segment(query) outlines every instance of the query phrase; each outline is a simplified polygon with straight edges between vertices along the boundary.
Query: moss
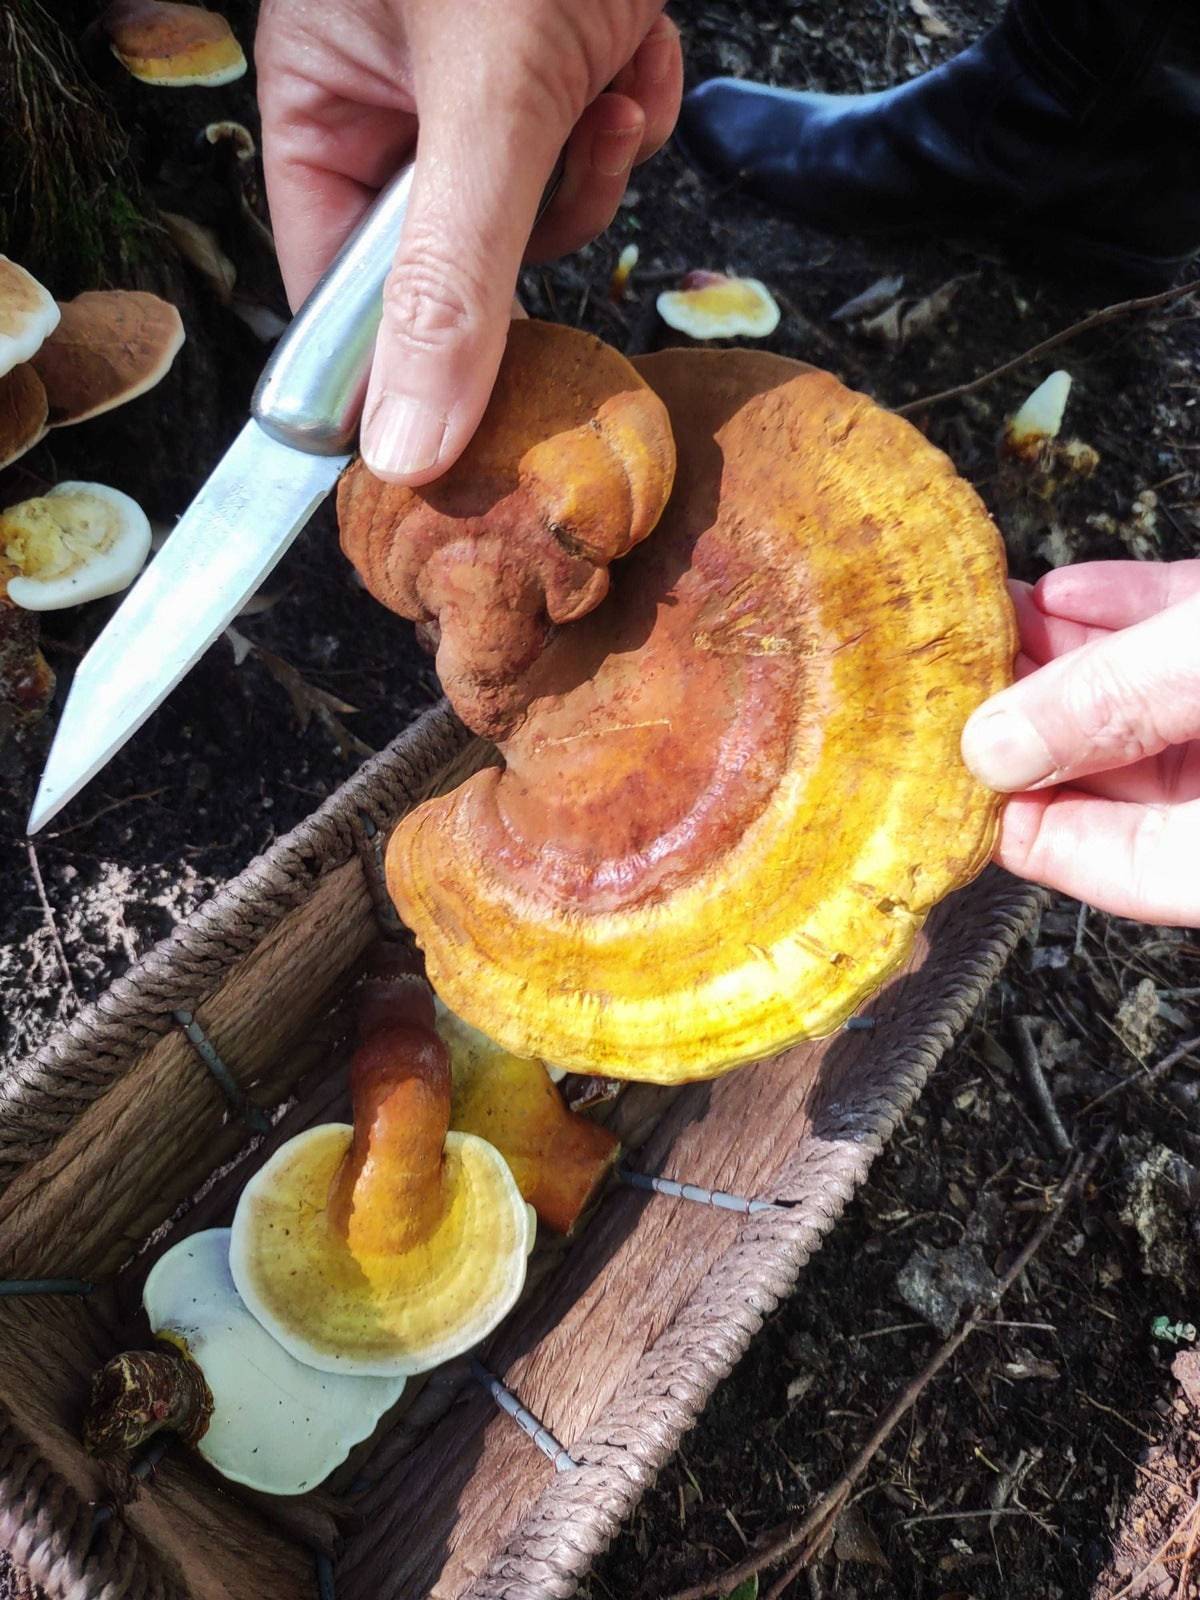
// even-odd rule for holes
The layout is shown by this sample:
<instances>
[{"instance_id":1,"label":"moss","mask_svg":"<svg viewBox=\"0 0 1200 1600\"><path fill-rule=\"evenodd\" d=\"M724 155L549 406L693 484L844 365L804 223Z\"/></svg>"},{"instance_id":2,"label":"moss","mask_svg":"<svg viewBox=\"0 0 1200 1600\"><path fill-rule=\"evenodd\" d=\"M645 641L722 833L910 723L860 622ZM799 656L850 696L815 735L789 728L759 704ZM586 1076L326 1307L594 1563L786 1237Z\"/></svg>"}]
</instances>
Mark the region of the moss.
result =
<instances>
[{"instance_id":1,"label":"moss","mask_svg":"<svg viewBox=\"0 0 1200 1600\"><path fill-rule=\"evenodd\" d=\"M73 42L38 0L9 0L0 17L0 105L6 109L0 124L0 251L22 262L61 296L125 279L136 265L151 253L153 233L130 161L127 141L111 109L87 77Z\"/></svg>"}]
</instances>

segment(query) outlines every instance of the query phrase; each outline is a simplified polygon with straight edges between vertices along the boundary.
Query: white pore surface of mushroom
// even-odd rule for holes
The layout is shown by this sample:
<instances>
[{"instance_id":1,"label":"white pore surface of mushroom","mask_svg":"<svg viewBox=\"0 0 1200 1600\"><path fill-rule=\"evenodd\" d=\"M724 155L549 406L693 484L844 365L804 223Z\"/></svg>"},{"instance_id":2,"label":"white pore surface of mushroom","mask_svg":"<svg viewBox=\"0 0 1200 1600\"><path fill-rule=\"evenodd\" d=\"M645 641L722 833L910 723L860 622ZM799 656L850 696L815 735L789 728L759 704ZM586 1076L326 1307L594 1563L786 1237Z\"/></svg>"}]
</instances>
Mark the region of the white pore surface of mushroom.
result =
<instances>
[{"instance_id":1,"label":"white pore surface of mushroom","mask_svg":"<svg viewBox=\"0 0 1200 1600\"><path fill-rule=\"evenodd\" d=\"M147 1278L142 1300L153 1331L183 1344L202 1371L214 1399L212 1419L195 1447L224 1477L270 1494L300 1494L320 1483L375 1426L404 1390L403 1377L368 1377L320 1372L295 1360L252 1316L238 1295L229 1269L229 1229L212 1229L182 1240L160 1259Z\"/></svg>"},{"instance_id":2,"label":"white pore surface of mushroom","mask_svg":"<svg viewBox=\"0 0 1200 1600\"><path fill-rule=\"evenodd\" d=\"M0 254L0 378L17 365L30 359L59 322L61 313L53 296L27 270Z\"/></svg>"},{"instance_id":3,"label":"white pore surface of mushroom","mask_svg":"<svg viewBox=\"0 0 1200 1600\"><path fill-rule=\"evenodd\" d=\"M1028 397L1005 425L1005 441L1010 448L1019 451L1035 446L1042 441L1055 439L1060 432L1072 383L1071 373L1060 369L1050 374Z\"/></svg>"},{"instance_id":4,"label":"white pore surface of mushroom","mask_svg":"<svg viewBox=\"0 0 1200 1600\"><path fill-rule=\"evenodd\" d=\"M764 338L774 332L780 320L780 308L768 289L760 280L704 271L694 271L685 275L681 289L661 292L656 301L657 313L668 326L697 340L739 337Z\"/></svg>"},{"instance_id":5,"label":"white pore surface of mushroom","mask_svg":"<svg viewBox=\"0 0 1200 1600\"><path fill-rule=\"evenodd\" d=\"M42 496L19 503L0 514L0 550L22 573L8 581L8 599L26 610L51 611L80 604L124 590L141 569L150 550L152 528L138 504L122 492L100 484L66 481Z\"/></svg>"}]
</instances>

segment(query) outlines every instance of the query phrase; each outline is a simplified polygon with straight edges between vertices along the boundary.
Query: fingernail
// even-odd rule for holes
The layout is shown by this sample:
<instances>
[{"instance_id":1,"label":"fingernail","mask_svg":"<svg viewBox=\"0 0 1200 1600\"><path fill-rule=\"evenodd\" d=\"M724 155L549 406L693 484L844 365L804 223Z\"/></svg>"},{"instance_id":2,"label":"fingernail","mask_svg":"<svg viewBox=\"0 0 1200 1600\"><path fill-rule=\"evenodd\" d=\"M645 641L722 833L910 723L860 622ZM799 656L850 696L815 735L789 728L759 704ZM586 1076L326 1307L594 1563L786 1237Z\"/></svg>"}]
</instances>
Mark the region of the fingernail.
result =
<instances>
[{"instance_id":1,"label":"fingernail","mask_svg":"<svg viewBox=\"0 0 1200 1600\"><path fill-rule=\"evenodd\" d=\"M1032 722L1020 713L1006 708L991 710L984 708L969 719L963 732L961 748L964 761L977 778L990 788L1004 793L1024 790L1052 776L1058 766L1044 740Z\"/></svg>"},{"instance_id":2,"label":"fingernail","mask_svg":"<svg viewBox=\"0 0 1200 1600\"><path fill-rule=\"evenodd\" d=\"M595 140L592 157L594 167L602 176L613 177L621 175L630 167L640 139L640 130L623 130L616 132L603 132L598 134Z\"/></svg>"},{"instance_id":3,"label":"fingernail","mask_svg":"<svg viewBox=\"0 0 1200 1600\"><path fill-rule=\"evenodd\" d=\"M654 87L665 79L672 68L676 52L676 48L671 34L661 37L649 38L644 42L638 57L637 75L639 86Z\"/></svg>"},{"instance_id":4,"label":"fingernail","mask_svg":"<svg viewBox=\"0 0 1200 1600\"><path fill-rule=\"evenodd\" d=\"M448 422L447 417L420 399L397 394L384 394L373 409L363 429L362 454L368 468L379 476L404 476L427 471L436 465L440 456Z\"/></svg>"}]
</instances>

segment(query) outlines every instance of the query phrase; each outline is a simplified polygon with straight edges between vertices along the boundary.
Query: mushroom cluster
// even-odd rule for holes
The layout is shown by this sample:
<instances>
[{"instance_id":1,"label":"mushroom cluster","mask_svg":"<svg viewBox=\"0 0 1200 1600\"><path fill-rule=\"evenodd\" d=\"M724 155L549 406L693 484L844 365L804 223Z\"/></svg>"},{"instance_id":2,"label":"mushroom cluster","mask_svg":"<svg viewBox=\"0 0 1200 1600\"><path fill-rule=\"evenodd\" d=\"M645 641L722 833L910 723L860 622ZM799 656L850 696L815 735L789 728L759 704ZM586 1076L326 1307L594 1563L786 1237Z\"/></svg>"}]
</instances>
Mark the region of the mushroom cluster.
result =
<instances>
[{"instance_id":1,"label":"mushroom cluster","mask_svg":"<svg viewBox=\"0 0 1200 1600\"><path fill-rule=\"evenodd\" d=\"M390 840L386 863L392 899L424 951L431 982L446 1004L517 1057L549 1060L586 1073L669 1082L710 1076L835 1029L903 963L931 906L981 870L993 846L1001 803L962 764L958 739L971 710L1010 680L1016 643L1001 539L976 493L914 427L815 368L754 351L682 349L641 358L636 371L667 409L678 457L673 490L655 530L613 567L602 605L550 634L538 658L499 656L513 676L493 684L490 705L504 704L497 765L403 817ZM487 523L467 461L440 507L442 547L456 549L457 628L483 653L495 634L492 578L478 530ZM372 506L370 573L406 559L404 523L379 514L399 492L371 484L361 464L350 472L340 502L343 546L363 566L362 506ZM556 341L579 336L517 323L514 366L538 343L540 407L552 416ZM497 721L445 673L447 693L467 723L494 735ZM572 471L550 436L510 442ZM556 485L560 502L576 488L570 477ZM481 589L489 604L466 609ZM519 480L524 454L507 471Z\"/></svg>"},{"instance_id":2,"label":"mushroom cluster","mask_svg":"<svg viewBox=\"0 0 1200 1600\"><path fill-rule=\"evenodd\" d=\"M63 304L20 265L0 255L0 469L13 464L55 428L81 423L145 392L164 377L183 341L183 327L176 309L153 295L134 291L90 292ZM142 567L150 548L151 532L147 517L130 497L101 484L67 482L0 511L0 711L6 720L29 721L41 714L53 694L54 676L37 648L37 626L25 613L74 605L122 590Z\"/></svg>"},{"instance_id":3,"label":"mushroom cluster","mask_svg":"<svg viewBox=\"0 0 1200 1600\"><path fill-rule=\"evenodd\" d=\"M377 951L360 991L351 1083L354 1122L318 1126L286 1142L242 1190L232 1227L184 1238L161 1258L147 1279L142 1301L158 1348L119 1354L95 1375L84 1427L85 1445L99 1456L134 1447L162 1428L175 1432L229 1478L271 1493L296 1494L323 1480L399 1397L407 1379L478 1344L510 1309L523 1287L538 1216L564 1233L574 1225L616 1157L617 1141L605 1130L567 1110L541 1062L517 1061L436 1006L416 959L403 949Z\"/></svg>"}]
</instances>

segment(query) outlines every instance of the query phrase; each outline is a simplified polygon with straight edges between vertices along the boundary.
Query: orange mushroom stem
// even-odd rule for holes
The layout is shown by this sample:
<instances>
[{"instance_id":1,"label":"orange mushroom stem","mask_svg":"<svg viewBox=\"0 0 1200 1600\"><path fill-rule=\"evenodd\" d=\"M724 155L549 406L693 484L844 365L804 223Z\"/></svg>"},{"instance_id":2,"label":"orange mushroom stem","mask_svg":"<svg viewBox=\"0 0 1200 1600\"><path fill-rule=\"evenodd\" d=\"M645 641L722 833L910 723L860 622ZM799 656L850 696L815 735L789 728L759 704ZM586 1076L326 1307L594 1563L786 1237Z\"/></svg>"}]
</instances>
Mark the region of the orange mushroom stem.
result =
<instances>
[{"instance_id":1,"label":"orange mushroom stem","mask_svg":"<svg viewBox=\"0 0 1200 1600\"><path fill-rule=\"evenodd\" d=\"M410 1248L433 1233L445 1201L440 1180L444 1142L450 1125L451 1077L449 1053L433 1027L432 993L424 983L389 984L386 994L368 994L360 1023L360 1041L351 1068L353 1140L331 1183L328 1212L331 1225L345 1238L353 1254L394 1252Z\"/></svg>"}]
</instances>

